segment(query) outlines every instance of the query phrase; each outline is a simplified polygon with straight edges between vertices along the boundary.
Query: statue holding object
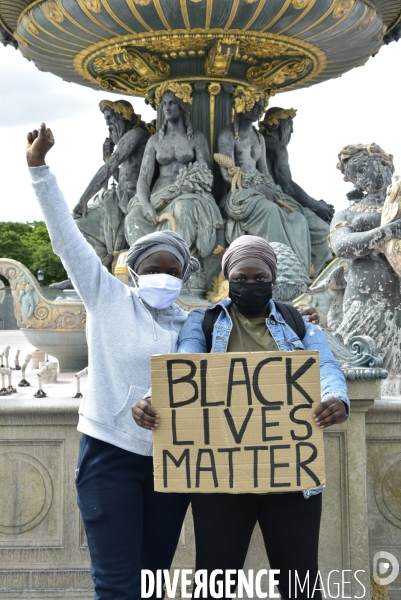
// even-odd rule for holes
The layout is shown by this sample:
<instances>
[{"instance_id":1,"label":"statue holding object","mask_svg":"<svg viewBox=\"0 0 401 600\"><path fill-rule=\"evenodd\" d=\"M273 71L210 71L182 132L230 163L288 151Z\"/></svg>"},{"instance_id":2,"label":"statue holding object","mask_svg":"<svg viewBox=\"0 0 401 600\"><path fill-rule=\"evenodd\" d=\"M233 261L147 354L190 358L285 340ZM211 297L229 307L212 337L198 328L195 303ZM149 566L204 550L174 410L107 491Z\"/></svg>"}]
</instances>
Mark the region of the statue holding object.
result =
<instances>
[{"instance_id":1,"label":"statue holding object","mask_svg":"<svg viewBox=\"0 0 401 600\"><path fill-rule=\"evenodd\" d=\"M287 148L293 132L293 120L296 115L296 109L283 109L279 107L273 107L268 109L263 120L258 124L265 141L267 164L273 179L292 200L287 200L290 205L307 219L308 223L311 242L311 259L314 278L321 272L327 262L333 258L327 242L327 238L330 230L330 223L334 214L334 207L321 200L316 200L310 196L293 180L289 164L289 157Z\"/></svg>"},{"instance_id":2,"label":"statue holding object","mask_svg":"<svg viewBox=\"0 0 401 600\"><path fill-rule=\"evenodd\" d=\"M366 196L334 216L329 240L337 257L348 259L349 268L343 304L342 318L334 328L347 342L349 337L363 334L372 337L377 344L379 353L383 355L383 365L389 372L391 385L391 376L399 373L401 365L401 291L400 287L401 265L398 265L398 274L384 255L392 248L388 245L395 241L399 245L401 236L401 218L397 218L399 206L394 212L395 221L382 216L388 217L385 205L386 194L394 168L392 155L387 154L376 144L365 145L359 144L345 146L340 152L337 168L343 173L345 181L350 181L360 189L366 192ZM390 188L390 199L386 203L394 203ZM327 324L331 325L329 312Z\"/></svg>"},{"instance_id":3,"label":"statue holding object","mask_svg":"<svg viewBox=\"0 0 401 600\"><path fill-rule=\"evenodd\" d=\"M131 104L124 100L114 101L102 100L99 105L108 126L110 135L103 146L105 162L92 179L78 203L73 210L73 215L79 228L87 240L93 247L104 265L110 267L114 257L113 253L127 248L124 232L124 223L127 212L127 207L130 200L135 194L141 164L146 144L150 136L147 126L135 112ZM101 190L112 176L118 181L117 186L112 185L110 189Z\"/></svg>"},{"instance_id":4,"label":"statue holding object","mask_svg":"<svg viewBox=\"0 0 401 600\"><path fill-rule=\"evenodd\" d=\"M235 114L233 122L221 131L218 140L218 153L214 157L219 164L224 181L231 186L231 190L221 201L223 216L227 217L226 236L228 243L245 234L260 236L269 241L282 243L290 247L296 254L304 268L305 274L309 276L311 250L308 223L304 216L290 206L291 199L273 180L268 170L264 137L252 124L260 118L266 103L266 96L257 90L252 91L239 86L233 92Z\"/></svg>"},{"instance_id":5,"label":"statue holding object","mask_svg":"<svg viewBox=\"0 0 401 600\"><path fill-rule=\"evenodd\" d=\"M218 207L211 193L213 179L210 154L207 140L201 132L194 131L190 118L190 112L192 101L192 85L182 84L167 82L156 89L155 103L161 106L165 120L158 133L150 138L146 147L139 175L136 194L129 204L127 217L125 221L125 231L127 242L131 245L142 236L155 231L173 227L184 238L194 255L201 257L209 257L216 246L216 230L223 228L223 221ZM157 178L152 188L155 173Z\"/></svg>"}]
</instances>

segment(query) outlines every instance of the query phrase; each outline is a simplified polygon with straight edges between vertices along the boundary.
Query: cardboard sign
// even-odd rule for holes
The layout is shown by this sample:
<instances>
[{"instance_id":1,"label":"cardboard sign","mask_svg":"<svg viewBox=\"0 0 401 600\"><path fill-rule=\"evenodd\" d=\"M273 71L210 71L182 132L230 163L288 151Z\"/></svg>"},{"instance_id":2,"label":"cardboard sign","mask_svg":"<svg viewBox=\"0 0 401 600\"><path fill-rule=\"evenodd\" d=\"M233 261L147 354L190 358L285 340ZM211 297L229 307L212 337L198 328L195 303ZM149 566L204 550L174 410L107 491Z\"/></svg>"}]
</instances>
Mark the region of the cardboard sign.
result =
<instances>
[{"instance_id":1,"label":"cardboard sign","mask_svg":"<svg viewBox=\"0 0 401 600\"><path fill-rule=\"evenodd\" d=\"M314 351L225 353L203 354L169 354L153 356L151 360L152 386L152 404L160 413L160 426L154 433L154 474L155 490L162 492L204 492L247 493L292 492L315 488L324 483L323 431L313 422L313 411L320 402L319 352Z\"/></svg>"}]
</instances>

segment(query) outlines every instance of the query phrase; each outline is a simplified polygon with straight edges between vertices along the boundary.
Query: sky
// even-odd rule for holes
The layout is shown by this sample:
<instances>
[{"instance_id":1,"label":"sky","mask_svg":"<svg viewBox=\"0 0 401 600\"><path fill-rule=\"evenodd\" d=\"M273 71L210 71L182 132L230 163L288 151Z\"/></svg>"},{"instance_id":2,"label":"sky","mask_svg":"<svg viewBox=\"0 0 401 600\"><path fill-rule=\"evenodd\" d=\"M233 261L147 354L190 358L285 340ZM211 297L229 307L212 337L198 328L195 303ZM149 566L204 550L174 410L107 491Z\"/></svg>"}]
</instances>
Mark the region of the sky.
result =
<instances>
[{"instance_id":1,"label":"sky","mask_svg":"<svg viewBox=\"0 0 401 600\"><path fill-rule=\"evenodd\" d=\"M25 141L27 131L38 127L44 120L54 133L56 144L47 159L71 208L76 204L91 179L102 163L102 146L108 132L98 105L103 98L115 100L124 97L65 82L53 75L40 71L13 48L0 46L0 220L28 222L43 219L31 187L25 161ZM283 92L270 100L270 105L297 109L298 113L294 120L294 133L289 146L290 162L293 178L312 197L325 200L340 210L348 205L346 194L351 188L350 183L345 183L336 167L338 150L343 146L352 143L378 143L386 152L394 155L395 174L401 175L401 42L384 46L376 57L369 59L365 66L354 69L339 78L302 90ZM126 97L147 122L154 118L155 112L139 98Z\"/></svg>"}]
</instances>

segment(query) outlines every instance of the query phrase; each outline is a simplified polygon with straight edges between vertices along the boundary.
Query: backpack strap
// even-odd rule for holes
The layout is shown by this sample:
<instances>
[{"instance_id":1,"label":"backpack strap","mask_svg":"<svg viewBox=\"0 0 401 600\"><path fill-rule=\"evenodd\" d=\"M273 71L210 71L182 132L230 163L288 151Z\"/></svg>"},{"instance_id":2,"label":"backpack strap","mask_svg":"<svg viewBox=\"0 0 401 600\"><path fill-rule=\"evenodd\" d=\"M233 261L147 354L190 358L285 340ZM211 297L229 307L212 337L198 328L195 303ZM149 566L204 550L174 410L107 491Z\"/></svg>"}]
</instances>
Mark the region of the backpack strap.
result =
<instances>
[{"instance_id":1,"label":"backpack strap","mask_svg":"<svg viewBox=\"0 0 401 600\"><path fill-rule=\"evenodd\" d=\"M301 341L306 336L306 329L305 324L300 314L296 308L291 305L275 302L276 307L289 327L296 333ZM218 317L223 309L221 305L215 305L215 306L205 311L202 327L206 342L207 352L210 353L212 348L212 341L213 329Z\"/></svg>"},{"instance_id":2,"label":"backpack strap","mask_svg":"<svg viewBox=\"0 0 401 600\"><path fill-rule=\"evenodd\" d=\"M210 353L212 348L212 341L213 329L218 317L223 309L221 305L218 305L206 310L204 316L202 327L203 332L205 336L206 344L207 348L207 352Z\"/></svg>"},{"instance_id":3,"label":"backpack strap","mask_svg":"<svg viewBox=\"0 0 401 600\"><path fill-rule=\"evenodd\" d=\"M284 320L291 329L296 333L300 340L304 338L306 334L306 329L305 324L302 317L298 311L294 306L282 303L274 302L277 309L281 314Z\"/></svg>"}]
</instances>

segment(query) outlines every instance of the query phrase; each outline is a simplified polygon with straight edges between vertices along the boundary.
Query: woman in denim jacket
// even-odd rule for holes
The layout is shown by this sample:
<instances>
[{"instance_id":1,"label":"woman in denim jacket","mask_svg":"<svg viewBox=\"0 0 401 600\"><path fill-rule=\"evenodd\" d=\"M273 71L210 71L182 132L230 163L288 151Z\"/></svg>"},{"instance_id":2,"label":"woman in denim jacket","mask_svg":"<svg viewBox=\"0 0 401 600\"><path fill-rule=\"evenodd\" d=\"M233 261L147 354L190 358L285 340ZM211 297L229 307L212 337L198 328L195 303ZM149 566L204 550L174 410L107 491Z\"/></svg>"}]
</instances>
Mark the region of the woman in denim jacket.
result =
<instances>
[{"instance_id":1,"label":"woman in denim jacket","mask_svg":"<svg viewBox=\"0 0 401 600\"><path fill-rule=\"evenodd\" d=\"M209 573L216 569L237 571L242 569L256 521L260 524L271 569L279 569L279 589L283 599L292 598L288 579L296 572L302 585L309 572L310 589L319 588L318 571L318 543L321 512L321 487L300 493L238 494L212 493L194 493L191 497L196 543L196 569L206 569ZM264 239L250 235L236 238L223 257L223 272L229 283L229 298L219 303L222 309L213 327L211 352L319 350L322 401L315 410L314 417L317 426L323 428L345 421L350 410L345 379L319 327L305 321L306 334L301 341L285 321L272 300L272 290L277 274L277 260L272 248ZM178 344L178 353L203 353L208 351L203 327L205 309L199 309L190 313L181 331ZM150 429L158 427L159 418L155 408L147 407L145 419ZM297 598L309 598L306 585L303 591L298 588ZM316 600L322 599L319 590L312 597ZM229 597L230 590L225 590L224 597Z\"/></svg>"}]
</instances>

